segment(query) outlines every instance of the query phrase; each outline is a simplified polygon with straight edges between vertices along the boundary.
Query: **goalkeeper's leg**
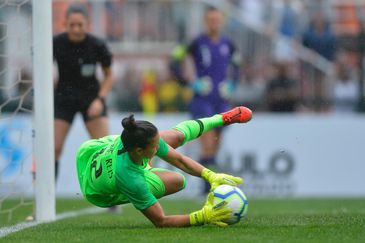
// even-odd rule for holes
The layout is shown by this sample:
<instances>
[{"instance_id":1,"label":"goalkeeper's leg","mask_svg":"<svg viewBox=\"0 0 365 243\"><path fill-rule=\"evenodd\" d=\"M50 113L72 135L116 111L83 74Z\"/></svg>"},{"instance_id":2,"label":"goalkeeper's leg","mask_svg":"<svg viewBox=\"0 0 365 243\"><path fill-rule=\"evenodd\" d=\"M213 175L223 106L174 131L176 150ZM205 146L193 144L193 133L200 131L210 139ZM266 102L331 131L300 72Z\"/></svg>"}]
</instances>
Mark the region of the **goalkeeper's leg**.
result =
<instances>
[{"instance_id":1,"label":"goalkeeper's leg","mask_svg":"<svg viewBox=\"0 0 365 243\"><path fill-rule=\"evenodd\" d=\"M193 140L199 137L204 133L210 131L215 128L228 125L235 123L243 123L247 122L252 119L252 114L251 110L245 107L241 106L232 109L226 112L209 117L193 120L189 120L182 122L177 125L172 129L167 131L161 131L160 134L163 139L171 146L174 148L176 148L184 144L189 141Z\"/></svg>"},{"instance_id":2,"label":"goalkeeper's leg","mask_svg":"<svg viewBox=\"0 0 365 243\"><path fill-rule=\"evenodd\" d=\"M161 197L175 193L185 188L186 184L186 180L184 176L180 173L161 168L146 168L144 171L144 175L147 183L153 195L157 198L161 198Z\"/></svg>"}]
</instances>

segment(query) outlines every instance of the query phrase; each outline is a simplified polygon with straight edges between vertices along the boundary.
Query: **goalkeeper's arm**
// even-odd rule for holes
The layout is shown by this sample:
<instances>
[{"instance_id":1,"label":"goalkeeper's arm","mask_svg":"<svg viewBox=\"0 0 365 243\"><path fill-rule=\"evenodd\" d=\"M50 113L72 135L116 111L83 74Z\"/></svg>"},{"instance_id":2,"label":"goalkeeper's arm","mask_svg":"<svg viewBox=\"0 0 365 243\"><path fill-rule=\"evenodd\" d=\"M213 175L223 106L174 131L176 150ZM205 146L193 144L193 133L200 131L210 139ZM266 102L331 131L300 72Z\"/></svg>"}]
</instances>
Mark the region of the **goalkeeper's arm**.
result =
<instances>
[{"instance_id":1,"label":"goalkeeper's arm","mask_svg":"<svg viewBox=\"0 0 365 243\"><path fill-rule=\"evenodd\" d=\"M232 212L230 208L226 207L224 203L213 206L213 196L214 195L210 194L207 201L202 209L198 211L192 213L188 215L171 215L169 216L165 215L163 209L159 203L157 202L151 206L142 211L145 216L157 227L180 227L195 226L207 224L214 224L223 227L228 225L221 221L230 218Z\"/></svg>"},{"instance_id":2,"label":"goalkeeper's arm","mask_svg":"<svg viewBox=\"0 0 365 243\"><path fill-rule=\"evenodd\" d=\"M170 146L168 152L166 156L161 159L163 159L174 166L193 176L201 177L210 183L212 189L214 189L218 186L222 184L226 184L234 186L243 182L242 178L226 174L220 173L216 173L206 168L200 164L196 161L180 153Z\"/></svg>"},{"instance_id":3,"label":"goalkeeper's arm","mask_svg":"<svg viewBox=\"0 0 365 243\"><path fill-rule=\"evenodd\" d=\"M183 227L190 226L190 222L189 215L171 215L169 216L165 215L163 209L159 203L160 202L156 202L156 203L149 207L143 210L142 213L157 227Z\"/></svg>"}]
</instances>

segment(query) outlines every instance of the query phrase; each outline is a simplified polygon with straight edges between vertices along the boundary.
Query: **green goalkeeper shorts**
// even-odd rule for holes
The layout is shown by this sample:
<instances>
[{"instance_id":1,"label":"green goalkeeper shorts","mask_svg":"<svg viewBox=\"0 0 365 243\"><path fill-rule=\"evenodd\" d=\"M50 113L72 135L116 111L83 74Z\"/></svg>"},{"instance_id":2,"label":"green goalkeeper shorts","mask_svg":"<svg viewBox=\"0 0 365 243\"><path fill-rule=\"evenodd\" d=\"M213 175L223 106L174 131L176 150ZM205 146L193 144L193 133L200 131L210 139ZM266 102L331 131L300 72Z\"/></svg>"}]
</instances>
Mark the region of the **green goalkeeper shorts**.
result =
<instances>
[{"instance_id":1,"label":"green goalkeeper shorts","mask_svg":"<svg viewBox=\"0 0 365 243\"><path fill-rule=\"evenodd\" d=\"M158 198L165 196L166 191L165 186L161 178L153 172L165 171L169 171L169 170L161 168L155 168L148 166L145 168L145 172L144 174L145 178L150 190L155 197Z\"/></svg>"},{"instance_id":2,"label":"green goalkeeper shorts","mask_svg":"<svg viewBox=\"0 0 365 243\"><path fill-rule=\"evenodd\" d=\"M162 168L155 168L148 166L145 168L145 172L144 175L149 188L154 196L158 199L166 195L166 191L165 186L161 178L153 172L172 172L180 174L183 179L183 185L182 189L186 188L186 180L184 176L181 173Z\"/></svg>"}]
</instances>

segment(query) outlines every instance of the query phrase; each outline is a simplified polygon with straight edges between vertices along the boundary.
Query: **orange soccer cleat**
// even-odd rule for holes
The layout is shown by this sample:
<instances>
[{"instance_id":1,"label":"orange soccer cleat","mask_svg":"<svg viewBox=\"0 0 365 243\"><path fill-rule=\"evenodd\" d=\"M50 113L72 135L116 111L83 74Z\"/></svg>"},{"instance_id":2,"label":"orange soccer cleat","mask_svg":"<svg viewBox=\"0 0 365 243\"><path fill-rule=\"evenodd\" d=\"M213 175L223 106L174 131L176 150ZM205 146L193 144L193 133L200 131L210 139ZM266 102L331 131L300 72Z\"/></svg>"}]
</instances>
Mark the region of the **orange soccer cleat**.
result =
<instances>
[{"instance_id":1,"label":"orange soccer cleat","mask_svg":"<svg viewBox=\"0 0 365 243\"><path fill-rule=\"evenodd\" d=\"M251 120L252 118L252 112L249 108L242 106L238 107L236 107L226 112L222 113L221 113L224 125L229 125L235 123L245 123Z\"/></svg>"}]
</instances>

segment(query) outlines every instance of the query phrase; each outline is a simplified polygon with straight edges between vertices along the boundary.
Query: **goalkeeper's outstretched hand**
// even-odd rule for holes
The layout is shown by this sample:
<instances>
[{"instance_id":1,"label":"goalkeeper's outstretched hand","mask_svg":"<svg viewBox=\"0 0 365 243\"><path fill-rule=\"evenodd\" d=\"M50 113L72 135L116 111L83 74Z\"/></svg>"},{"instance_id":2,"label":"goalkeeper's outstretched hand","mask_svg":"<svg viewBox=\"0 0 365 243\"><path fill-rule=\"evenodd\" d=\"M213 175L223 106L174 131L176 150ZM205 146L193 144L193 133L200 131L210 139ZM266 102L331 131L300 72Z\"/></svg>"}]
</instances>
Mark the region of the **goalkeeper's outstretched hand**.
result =
<instances>
[{"instance_id":1,"label":"goalkeeper's outstretched hand","mask_svg":"<svg viewBox=\"0 0 365 243\"><path fill-rule=\"evenodd\" d=\"M208 194L208 196L207 201L201 210L194 212L190 214L190 224L193 225L214 224L218 226L223 227L227 226L227 223L222 222L222 221L230 218L231 217L232 209L224 206L228 203L224 201L214 206L213 204L214 198L214 196L212 192Z\"/></svg>"},{"instance_id":2,"label":"goalkeeper's outstretched hand","mask_svg":"<svg viewBox=\"0 0 365 243\"><path fill-rule=\"evenodd\" d=\"M236 177L231 175L220 173L215 173L212 171L206 168L202 170L202 178L203 178L208 182L209 182L211 186L211 190L213 190L220 185L225 184L233 186L237 186L239 184L243 183L243 179L239 177Z\"/></svg>"}]
</instances>

